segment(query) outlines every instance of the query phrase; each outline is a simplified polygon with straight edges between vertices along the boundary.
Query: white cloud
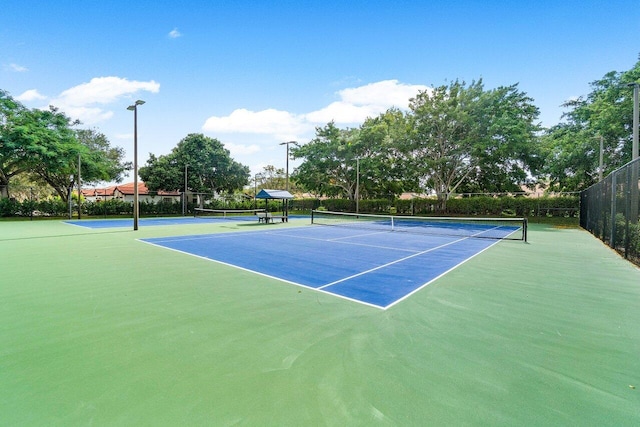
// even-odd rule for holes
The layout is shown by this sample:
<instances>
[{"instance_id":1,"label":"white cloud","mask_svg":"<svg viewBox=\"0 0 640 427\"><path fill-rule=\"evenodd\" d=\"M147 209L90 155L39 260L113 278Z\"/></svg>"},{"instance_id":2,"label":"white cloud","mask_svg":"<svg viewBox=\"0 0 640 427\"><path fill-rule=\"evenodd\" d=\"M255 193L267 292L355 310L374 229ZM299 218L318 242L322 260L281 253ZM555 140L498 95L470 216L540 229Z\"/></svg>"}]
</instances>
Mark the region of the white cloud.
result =
<instances>
[{"instance_id":1,"label":"white cloud","mask_svg":"<svg viewBox=\"0 0 640 427\"><path fill-rule=\"evenodd\" d=\"M29 69L21 65L15 63L11 63L8 67L11 71L18 72L27 72L28 70Z\"/></svg>"},{"instance_id":2,"label":"white cloud","mask_svg":"<svg viewBox=\"0 0 640 427\"><path fill-rule=\"evenodd\" d=\"M81 120L84 124L92 124L106 120L113 116L113 112L104 110L94 104L108 104L113 103L123 98L127 98L141 91L155 93L159 92L160 84L154 81L133 81L123 78L111 76L93 78L87 83L83 83L62 92L58 98L51 100L50 104L59 108L72 118Z\"/></svg>"},{"instance_id":3,"label":"white cloud","mask_svg":"<svg viewBox=\"0 0 640 427\"><path fill-rule=\"evenodd\" d=\"M338 124L343 124L362 123L368 117L372 117L384 112L387 108L382 108L372 105L363 105L359 106L343 101L334 102L324 108L304 115L305 119L312 123L323 124L333 121Z\"/></svg>"},{"instance_id":4,"label":"white cloud","mask_svg":"<svg viewBox=\"0 0 640 427\"><path fill-rule=\"evenodd\" d=\"M259 145L255 144L246 145L246 144L225 143L224 146L230 151L232 155L249 155L254 154L262 150Z\"/></svg>"},{"instance_id":5,"label":"white cloud","mask_svg":"<svg viewBox=\"0 0 640 427\"><path fill-rule=\"evenodd\" d=\"M80 120L84 124L93 124L105 121L109 119L114 115L113 111L106 111L100 108L96 107L70 106L64 106L60 107L59 105L51 104L61 109L65 114L71 118Z\"/></svg>"},{"instance_id":6,"label":"white cloud","mask_svg":"<svg viewBox=\"0 0 640 427\"><path fill-rule=\"evenodd\" d=\"M171 38L173 39L181 37L182 35L177 28L174 28L173 30L168 33L169 38Z\"/></svg>"},{"instance_id":7,"label":"white cloud","mask_svg":"<svg viewBox=\"0 0 640 427\"><path fill-rule=\"evenodd\" d=\"M395 80L386 80L357 87L344 89L337 92L338 100L318 110L301 114L297 114L281 110L269 109L255 112L245 109L234 110L230 115L221 117L213 116L207 119L203 127L204 132L217 133L260 134L272 136L274 140L300 140L311 136L315 127L333 121L337 124L358 126L363 123L367 117L375 117L393 107L404 109L408 109L409 99L417 95L419 91L428 90L429 86L403 84Z\"/></svg>"},{"instance_id":8,"label":"white cloud","mask_svg":"<svg viewBox=\"0 0 640 427\"><path fill-rule=\"evenodd\" d=\"M93 78L90 82L81 84L66 90L60 94L58 100L67 105L107 104L115 101L123 97L131 95L140 91L147 91L153 93L158 93L160 85L154 81L143 82L139 81L131 81L124 78L111 76Z\"/></svg>"},{"instance_id":9,"label":"white cloud","mask_svg":"<svg viewBox=\"0 0 640 427\"><path fill-rule=\"evenodd\" d=\"M236 109L229 116L223 117L219 117L213 116L207 119L202 129L208 132L268 134L272 135L278 139L292 139L298 134L307 130L302 118L286 111L271 109L255 112L245 109Z\"/></svg>"},{"instance_id":10,"label":"white cloud","mask_svg":"<svg viewBox=\"0 0 640 427\"><path fill-rule=\"evenodd\" d=\"M27 102L35 100L41 100L46 99L46 97L38 92L36 89L32 89L26 91L17 97L16 96L16 100L23 102Z\"/></svg>"},{"instance_id":11,"label":"white cloud","mask_svg":"<svg viewBox=\"0 0 640 427\"><path fill-rule=\"evenodd\" d=\"M398 80L386 80L354 88L348 88L338 92L344 102L356 105L384 107L384 111L393 106L403 109L407 109L410 98L414 97L420 91L429 90L428 86L422 85L411 85L398 83Z\"/></svg>"}]
</instances>

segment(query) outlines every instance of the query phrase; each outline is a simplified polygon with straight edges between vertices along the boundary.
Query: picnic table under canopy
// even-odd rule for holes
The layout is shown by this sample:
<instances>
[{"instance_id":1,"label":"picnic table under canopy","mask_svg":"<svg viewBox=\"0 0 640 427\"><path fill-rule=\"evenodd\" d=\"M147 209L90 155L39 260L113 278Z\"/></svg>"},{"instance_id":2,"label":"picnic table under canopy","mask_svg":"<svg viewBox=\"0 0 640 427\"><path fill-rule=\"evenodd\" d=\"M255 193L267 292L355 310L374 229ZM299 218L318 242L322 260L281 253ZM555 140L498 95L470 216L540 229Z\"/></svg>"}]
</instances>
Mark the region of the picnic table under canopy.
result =
<instances>
[{"instance_id":1,"label":"picnic table under canopy","mask_svg":"<svg viewBox=\"0 0 640 427\"><path fill-rule=\"evenodd\" d=\"M282 211L285 218L288 217L288 205L284 202L295 197L289 192L285 190L269 189L263 189L255 196L257 200L258 199L265 199L265 208L268 212L268 200L272 199L277 200L282 200Z\"/></svg>"}]
</instances>

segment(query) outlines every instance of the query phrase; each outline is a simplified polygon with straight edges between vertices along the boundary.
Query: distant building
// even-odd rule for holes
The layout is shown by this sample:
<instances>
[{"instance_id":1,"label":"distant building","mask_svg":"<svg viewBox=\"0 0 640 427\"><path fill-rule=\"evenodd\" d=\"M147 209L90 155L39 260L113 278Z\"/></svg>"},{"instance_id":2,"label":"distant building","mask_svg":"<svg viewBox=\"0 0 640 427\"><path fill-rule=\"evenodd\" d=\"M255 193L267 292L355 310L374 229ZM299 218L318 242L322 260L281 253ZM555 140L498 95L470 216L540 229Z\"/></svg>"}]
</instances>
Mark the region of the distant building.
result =
<instances>
[{"instance_id":1,"label":"distant building","mask_svg":"<svg viewBox=\"0 0 640 427\"><path fill-rule=\"evenodd\" d=\"M82 193L86 201L96 202L115 199L133 203L134 197L134 182L103 188L91 188L83 189ZM181 193L177 191L170 191L160 190L156 192L150 192L144 182L138 181L138 194L139 202L156 203L161 201L168 202L181 202Z\"/></svg>"}]
</instances>

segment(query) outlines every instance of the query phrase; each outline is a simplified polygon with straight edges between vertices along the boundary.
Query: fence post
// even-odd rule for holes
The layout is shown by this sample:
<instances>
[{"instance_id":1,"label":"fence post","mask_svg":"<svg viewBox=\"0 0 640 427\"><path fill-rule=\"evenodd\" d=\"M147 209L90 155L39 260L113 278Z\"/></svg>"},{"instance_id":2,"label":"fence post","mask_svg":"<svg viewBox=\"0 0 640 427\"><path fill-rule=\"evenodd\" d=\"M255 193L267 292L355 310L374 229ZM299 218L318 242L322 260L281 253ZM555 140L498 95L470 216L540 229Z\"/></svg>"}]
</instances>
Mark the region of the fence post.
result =
<instances>
[{"instance_id":1,"label":"fence post","mask_svg":"<svg viewBox=\"0 0 640 427\"><path fill-rule=\"evenodd\" d=\"M624 256L626 260L628 258L630 239L630 234L629 236L630 226L629 226L632 216L631 202L633 198L633 191L631 187L632 174L630 169L627 173L627 178L625 196L625 221L624 228L625 232L624 245Z\"/></svg>"},{"instance_id":2,"label":"fence post","mask_svg":"<svg viewBox=\"0 0 640 427\"><path fill-rule=\"evenodd\" d=\"M616 197L617 193L616 186L617 185L616 174L612 174L611 193L611 228L610 241L609 246L615 249L616 223Z\"/></svg>"}]
</instances>

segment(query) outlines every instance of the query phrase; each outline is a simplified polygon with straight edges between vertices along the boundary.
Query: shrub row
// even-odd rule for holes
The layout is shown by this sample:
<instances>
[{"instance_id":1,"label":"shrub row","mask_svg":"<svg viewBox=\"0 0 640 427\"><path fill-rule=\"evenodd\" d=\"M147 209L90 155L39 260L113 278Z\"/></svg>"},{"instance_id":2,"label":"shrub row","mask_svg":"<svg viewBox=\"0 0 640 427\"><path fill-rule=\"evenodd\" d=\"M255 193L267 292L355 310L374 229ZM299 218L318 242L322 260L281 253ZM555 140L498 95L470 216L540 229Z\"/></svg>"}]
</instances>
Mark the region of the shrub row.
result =
<instances>
[{"instance_id":1,"label":"shrub row","mask_svg":"<svg viewBox=\"0 0 640 427\"><path fill-rule=\"evenodd\" d=\"M389 213L393 208L398 214L411 215L431 215L435 214L477 216L577 217L579 212L579 198L574 196L539 198L509 197L494 197L479 196L447 200L446 210L442 211L440 202L434 199L397 200L391 203L388 199L361 200L358 207L360 212L375 213ZM0 217L29 216L34 212L38 215L61 217L67 216L69 211L68 204L58 199L19 202L13 199L0 199ZM345 199L296 199L289 202L290 211L308 212L312 209L323 209L342 212L355 211L355 202ZM87 202L82 204L83 214L91 216L105 216L132 215L132 203L118 200ZM177 215L182 214L182 206L181 202L161 201L156 203L141 201L140 206L140 216ZM250 209L256 207L254 200L234 201L215 200L207 203L206 207L216 209ZM280 210L282 206L281 202L269 201L269 210ZM192 213L195 205L189 203L188 212ZM258 201L257 207L264 207L264 201ZM77 213L77 206L72 209Z\"/></svg>"},{"instance_id":2,"label":"shrub row","mask_svg":"<svg viewBox=\"0 0 640 427\"><path fill-rule=\"evenodd\" d=\"M32 214L46 216L64 216L68 211L68 204L63 202L59 199L54 199L39 201L27 200L20 202L11 198L0 198L0 217L10 217L31 216Z\"/></svg>"},{"instance_id":3,"label":"shrub row","mask_svg":"<svg viewBox=\"0 0 640 427\"><path fill-rule=\"evenodd\" d=\"M473 197L451 199L447 201L445 210L441 210L441 204L438 200L430 199L397 200L392 203L387 199L373 200L364 200L359 203L359 211L370 213L389 213L393 209L396 213L406 215L426 215L443 214L450 215L483 216L570 217L577 217L579 213L579 198L575 196L551 197L546 198L500 197L477 196ZM305 200L294 200L292 204L292 210L306 210L322 208L332 211L342 212L355 210L355 203L349 200L341 199L329 199L320 201L316 199L307 199Z\"/></svg>"}]
</instances>

